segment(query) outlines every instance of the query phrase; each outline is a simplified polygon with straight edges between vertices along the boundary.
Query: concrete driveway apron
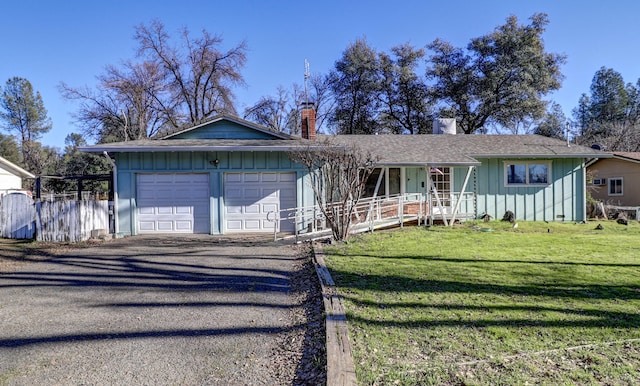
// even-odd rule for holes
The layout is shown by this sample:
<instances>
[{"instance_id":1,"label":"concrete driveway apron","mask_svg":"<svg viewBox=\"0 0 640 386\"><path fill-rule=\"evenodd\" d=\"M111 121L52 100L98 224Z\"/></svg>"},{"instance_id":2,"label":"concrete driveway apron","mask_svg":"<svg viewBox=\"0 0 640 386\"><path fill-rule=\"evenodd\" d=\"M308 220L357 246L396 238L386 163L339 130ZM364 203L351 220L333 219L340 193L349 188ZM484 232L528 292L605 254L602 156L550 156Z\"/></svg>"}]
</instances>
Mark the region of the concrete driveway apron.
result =
<instances>
[{"instance_id":1,"label":"concrete driveway apron","mask_svg":"<svg viewBox=\"0 0 640 386\"><path fill-rule=\"evenodd\" d=\"M295 305L290 293L290 273L297 258L295 247L262 241L227 241L211 236L134 237L111 241L88 248L70 249L45 260L28 264L15 272L0 275L0 384L252 384L277 384L270 367L270 359L279 335L297 328L287 313Z\"/></svg>"}]
</instances>

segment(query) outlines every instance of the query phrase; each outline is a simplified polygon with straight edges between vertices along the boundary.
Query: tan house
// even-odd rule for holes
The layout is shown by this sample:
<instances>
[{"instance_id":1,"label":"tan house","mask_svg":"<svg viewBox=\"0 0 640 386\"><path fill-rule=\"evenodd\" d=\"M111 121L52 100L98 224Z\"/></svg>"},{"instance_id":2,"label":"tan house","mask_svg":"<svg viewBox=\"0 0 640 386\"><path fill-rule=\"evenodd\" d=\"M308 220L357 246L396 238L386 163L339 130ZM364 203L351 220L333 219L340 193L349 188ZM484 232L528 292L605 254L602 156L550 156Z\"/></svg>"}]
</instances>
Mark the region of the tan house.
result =
<instances>
[{"instance_id":1,"label":"tan house","mask_svg":"<svg viewBox=\"0 0 640 386\"><path fill-rule=\"evenodd\" d=\"M591 177L588 181L588 187L592 197L608 205L625 206L640 206L640 152L614 152L612 158L605 158L595 159L587 164L587 171Z\"/></svg>"}]
</instances>

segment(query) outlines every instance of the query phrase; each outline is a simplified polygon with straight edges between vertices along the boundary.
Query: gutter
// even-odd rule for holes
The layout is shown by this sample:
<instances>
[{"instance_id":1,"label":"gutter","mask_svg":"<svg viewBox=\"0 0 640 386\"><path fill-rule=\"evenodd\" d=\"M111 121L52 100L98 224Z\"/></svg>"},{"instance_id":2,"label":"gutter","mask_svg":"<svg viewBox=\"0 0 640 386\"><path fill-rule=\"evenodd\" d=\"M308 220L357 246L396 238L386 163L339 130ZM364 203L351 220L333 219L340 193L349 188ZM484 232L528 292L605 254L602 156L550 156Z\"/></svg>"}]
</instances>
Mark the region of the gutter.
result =
<instances>
[{"instance_id":1,"label":"gutter","mask_svg":"<svg viewBox=\"0 0 640 386\"><path fill-rule=\"evenodd\" d=\"M471 166L478 166L482 163L478 161L460 162L441 162L437 161L421 162L386 162L382 161L375 164L379 166L403 167L420 167L437 166L448 167Z\"/></svg>"},{"instance_id":2,"label":"gutter","mask_svg":"<svg viewBox=\"0 0 640 386\"><path fill-rule=\"evenodd\" d=\"M182 151L191 152L204 152L227 151L286 151L309 150L321 150L327 147L319 145L313 146L306 145L296 146L245 146L239 145L237 146L148 146L126 147L80 147L79 150L83 152L91 152L100 153L113 152L117 153L138 152L178 152Z\"/></svg>"},{"instance_id":3,"label":"gutter","mask_svg":"<svg viewBox=\"0 0 640 386\"><path fill-rule=\"evenodd\" d=\"M475 158L479 158L483 159L490 158L517 159L538 159L561 158L589 158L587 159L596 158L612 158L612 154L602 153L593 153L585 154L587 153L564 154L520 154L510 154L503 153L499 154L469 154Z\"/></svg>"},{"instance_id":4,"label":"gutter","mask_svg":"<svg viewBox=\"0 0 640 386\"><path fill-rule=\"evenodd\" d=\"M117 166L116 164L106 151L103 151L104 156L107 158L108 162L112 165L113 169L113 178L114 200L113 208L114 212L114 232L116 236L119 232L119 228L118 205L118 200L117 171Z\"/></svg>"}]
</instances>

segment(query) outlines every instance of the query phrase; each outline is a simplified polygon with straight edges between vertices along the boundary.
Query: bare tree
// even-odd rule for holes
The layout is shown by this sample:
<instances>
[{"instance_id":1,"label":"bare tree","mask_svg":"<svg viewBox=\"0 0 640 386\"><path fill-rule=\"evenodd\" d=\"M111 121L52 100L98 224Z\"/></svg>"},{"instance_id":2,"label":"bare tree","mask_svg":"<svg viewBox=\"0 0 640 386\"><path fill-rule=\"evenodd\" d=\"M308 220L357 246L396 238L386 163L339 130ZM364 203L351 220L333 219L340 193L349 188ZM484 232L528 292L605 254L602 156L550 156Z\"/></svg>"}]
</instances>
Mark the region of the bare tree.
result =
<instances>
[{"instance_id":1,"label":"bare tree","mask_svg":"<svg viewBox=\"0 0 640 386\"><path fill-rule=\"evenodd\" d=\"M168 94L156 96L161 104L167 109L166 114L175 118L170 121L176 126L182 123L196 124L213 115L226 112L235 114L233 87L245 84L240 71L246 63L246 43L242 42L226 51L221 51L219 47L223 39L204 30L200 38L192 39L186 28L181 31L182 47L171 46L170 37L162 23L154 20L149 26L140 25L136 28L135 37L139 44L138 54L159 66L167 83Z\"/></svg>"},{"instance_id":2,"label":"bare tree","mask_svg":"<svg viewBox=\"0 0 640 386\"><path fill-rule=\"evenodd\" d=\"M81 88L74 88L62 83L59 88L63 96L68 99L80 101L79 111L73 115L77 122L82 125L84 134L96 138L101 142L123 141L140 139L153 136L168 126L173 114L168 113L173 106L164 106L156 96L161 94L166 89L161 72L157 65L151 62L134 63L129 61L123 64L121 69L114 66L107 66L105 74L97 77L101 85L95 91L87 87Z\"/></svg>"},{"instance_id":3,"label":"bare tree","mask_svg":"<svg viewBox=\"0 0 640 386\"><path fill-rule=\"evenodd\" d=\"M298 110L297 106L292 102L288 92L281 86L278 88L276 97L263 97L255 104L245 110L244 115L245 119L248 119L277 131L293 134L299 134L297 122Z\"/></svg>"},{"instance_id":4,"label":"bare tree","mask_svg":"<svg viewBox=\"0 0 640 386\"><path fill-rule=\"evenodd\" d=\"M314 180L312 186L319 206L325 218L335 240L344 240L349 237L352 219L354 215L356 206L364 193L366 181L373 171L377 160L372 154L356 147L337 145L327 139L321 141L318 145L302 150L288 152L291 160L305 166Z\"/></svg>"},{"instance_id":5,"label":"bare tree","mask_svg":"<svg viewBox=\"0 0 640 386\"><path fill-rule=\"evenodd\" d=\"M301 104L311 102L316 112L316 127L319 132L327 132L324 123L335 102L331 97L330 87L328 77L316 74L309 77L306 90L301 84L293 83L290 92L282 87L278 87L276 96L262 96L258 102L244 110L244 118L279 131L299 136L301 128Z\"/></svg>"}]
</instances>

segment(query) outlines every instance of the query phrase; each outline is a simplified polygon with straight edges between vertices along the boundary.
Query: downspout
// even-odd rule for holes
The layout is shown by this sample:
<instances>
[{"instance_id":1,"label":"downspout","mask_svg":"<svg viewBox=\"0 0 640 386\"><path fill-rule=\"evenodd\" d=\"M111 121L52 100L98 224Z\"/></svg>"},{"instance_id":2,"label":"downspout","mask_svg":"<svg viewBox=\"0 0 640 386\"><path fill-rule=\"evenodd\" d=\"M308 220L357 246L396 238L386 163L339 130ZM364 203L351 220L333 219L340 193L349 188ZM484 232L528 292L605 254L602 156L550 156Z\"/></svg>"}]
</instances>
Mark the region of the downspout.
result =
<instances>
[{"instance_id":1,"label":"downspout","mask_svg":"<svg viewBox=\"0 0 640 386\"><path fill-rule=\"evenodd\" d=\"M118 197L117 174L117 166L113 159L108 155L107 151L102 151L108 161L113 167L113 178L114 200L113 206L114 214L114 231L117 237L119 231L118 205Z\"/></svg>"}]
</instances>

